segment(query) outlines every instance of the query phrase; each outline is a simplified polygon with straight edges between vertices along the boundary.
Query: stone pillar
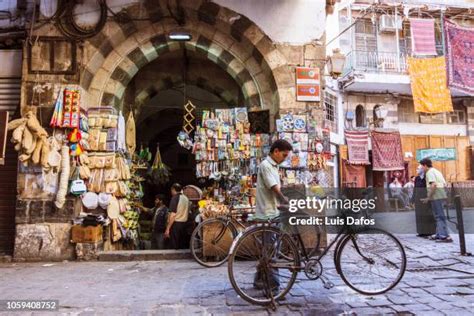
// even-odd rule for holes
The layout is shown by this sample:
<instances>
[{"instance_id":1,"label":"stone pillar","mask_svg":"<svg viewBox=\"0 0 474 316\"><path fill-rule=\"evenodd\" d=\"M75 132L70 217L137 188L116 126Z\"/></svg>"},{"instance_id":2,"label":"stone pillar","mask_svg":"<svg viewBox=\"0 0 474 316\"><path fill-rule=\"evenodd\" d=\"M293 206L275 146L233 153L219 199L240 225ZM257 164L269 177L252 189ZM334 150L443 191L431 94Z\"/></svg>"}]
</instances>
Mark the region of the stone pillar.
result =
<instances>
[{"instance_id":1,"label":"stone pillar","mask_svg":"<svg viewBox=\"0 0 474 316\"><path fill-rule=\"evenodd\" d=\"M75 258L75 252L73 244L70 243L71 219L78 215L77 202L82 203L78 198L68 198L64 207L60 210L56 209L51 199L45 200L37 199L33 198L27 199L19 197L17 201L15 221L16 223L16 231L14 253L14 259L17 261L55 261L70 260Z\"/></svg>"},{"instance_id":2,"label":"stone pillar","mask_svg":"<svg viewBox=\"0 0 474 316\"><path fill-rule=\"evenodd\" d=\"M466 102L467 116L467 129L470 142L471 145L474 145L474 102L470 101L468 102Z\"/></svg>"}]
</instances>

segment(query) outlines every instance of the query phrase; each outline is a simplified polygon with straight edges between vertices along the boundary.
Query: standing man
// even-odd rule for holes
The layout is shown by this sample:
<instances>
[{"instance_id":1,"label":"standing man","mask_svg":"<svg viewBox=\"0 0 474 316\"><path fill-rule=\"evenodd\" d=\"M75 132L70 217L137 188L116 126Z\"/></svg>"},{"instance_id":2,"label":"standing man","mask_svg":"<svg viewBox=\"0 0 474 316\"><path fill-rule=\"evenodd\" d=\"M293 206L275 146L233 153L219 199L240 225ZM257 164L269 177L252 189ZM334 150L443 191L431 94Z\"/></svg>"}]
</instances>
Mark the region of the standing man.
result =
<instances>
[{"instance_id":1,"label":"standing man","mask_svg":"<svg viewBox=\"0 0 474 316\"><path fill-rule=\"evenodd\" d=\"M172 184L171 191L172 199L171 199L169 211L170 213L167 227L165 233L165 238L170 238L171 242L171 249L181 249L185 248L186 242L186 226L188 218L189 208L189 201L187 197L182 193L182 187L179 183Z\"/></svg>"},{"instance_id":2,"label":"standing man","mask_svg":"<svg viewBox=\"0 0 474 316\"><path fill-rule=\"evenodd\" d=\"M152 223L152 233L155 249L165 249L165 242L164 235L167 225L168 213L168 209L164 202L164 196L161 194L155 196L155 211Z\"/></svg>"},{"instance_id":3,"label":"standing man","mask_svg":"<svg viewBox=\"0 0 474 316\"><path fill-rule=\"evenodd\" d=\"M151 245L152 249L165 249L165 240L164 235L167 225L168 213L168 209L164 202L164 195L158 193L155 197L155 206L152 208L141 207L141 209L148 213L152 215L152 236Z\"/></svg>"},{"instance_id":4,"label":"standing man","mask_svg":"<svg viewBox=\"0 0 474 316\"><path fill-rule=\"evenodd\" d=\"M445 190L446 182L441 172L436 169L432 166L432 162L429 158L425 158L420 161L420 164L424 170L426 182L428 190L428 197L422 200L425 203L430 202L432 210L436 223L436 234L430 237L430 239L440 242L451 242L453 241L449 235L448 231L446 218L443 207L444 203L447 198L447 195Z\"/></svg>"},{"instance_id":5,"label":"standing man","mask_svg":"<svg viewBox=\"0 0 474 316\"><path fill-rule=\"evenodd\" d=\"M258 169L257 180L256 205L255 214L256 218L263 219L269 219L279 215L278 204L288 204L288 198L283 195L281 191L281 183L279 174L278 165L284 161L288 156L292 148L291 144L284 140L277 140L272 144L269 154L266 159L262 161ZM280 285L277 268L272 270L267 276L272 290L278 290ZM275 236L271 233L263 236L265 247L264 251L268 253L278 253L273 249ZM257 289L262 289L266 286L264 284L263 271L257 267L253 285Z\"/></svg>"}]
</instances>

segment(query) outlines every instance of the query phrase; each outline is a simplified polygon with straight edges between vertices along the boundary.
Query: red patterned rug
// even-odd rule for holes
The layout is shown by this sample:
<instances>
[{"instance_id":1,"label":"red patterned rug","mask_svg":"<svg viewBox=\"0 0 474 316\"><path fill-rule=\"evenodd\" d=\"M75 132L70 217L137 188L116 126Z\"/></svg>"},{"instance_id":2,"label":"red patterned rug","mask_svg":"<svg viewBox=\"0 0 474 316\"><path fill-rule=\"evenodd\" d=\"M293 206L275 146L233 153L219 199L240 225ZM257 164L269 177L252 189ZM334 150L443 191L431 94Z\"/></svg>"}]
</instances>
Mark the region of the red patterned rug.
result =
<instances>
[{"instance_id":1,"label":"red patterned rug","mask_svg":"<svg viewBox=\"0 0 474 316\"><path fill-rule=\"evenodd\" d=\"M360 130L347 130L344 132L348 147L348 160L350 164L361 164L365 165L370 164L369 159L368 134L367 130L358 131Z\"/></svg>"},{"instance_id":2,"label":"red patterned rug","mask_svg":"<svg viewBox=\"0 0 474 316\"><path fill-rule=\"evenodd\" d=\"M464 92L471 95L474 95L474 28L461 27L449 21L445 20L444 24L445 32L447 68L448 78L448 86Z\"/></svg>"},{"instance_id":3,"label":"red patterned rug","mask_svg":"<svg viewBox=\"0 0 474 316\"><path fill-rule=\"evenodd\" d=\"M400 132L391 132L371 131L372 148L373 168L374 171L379 171L404 170L404 164L402 150Z\"/></svg>"}]
</instances>

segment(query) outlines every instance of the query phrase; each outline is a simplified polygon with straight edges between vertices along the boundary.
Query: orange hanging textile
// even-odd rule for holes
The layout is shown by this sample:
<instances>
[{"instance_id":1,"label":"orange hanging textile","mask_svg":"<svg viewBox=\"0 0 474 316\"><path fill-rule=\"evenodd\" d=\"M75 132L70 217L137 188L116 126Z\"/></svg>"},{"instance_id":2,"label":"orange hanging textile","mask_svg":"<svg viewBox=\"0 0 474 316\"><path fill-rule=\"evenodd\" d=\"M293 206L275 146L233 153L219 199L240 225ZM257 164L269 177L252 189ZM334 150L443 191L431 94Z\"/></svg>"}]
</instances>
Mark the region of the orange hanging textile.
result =
<instances>
[{"instance_id":1,"label":"orange hanging textile","mask_svg":"<svg viewBox=\"0 0 474 316\"><path fill-rule=\"evenodd\" d=\"M409 57L408 61L411 86L413 96L415 112L432 113L452 112L453 108L450 90L447 88L447 78L445 57L427 58L422 59Z\"/></svg>"}]
</instances>

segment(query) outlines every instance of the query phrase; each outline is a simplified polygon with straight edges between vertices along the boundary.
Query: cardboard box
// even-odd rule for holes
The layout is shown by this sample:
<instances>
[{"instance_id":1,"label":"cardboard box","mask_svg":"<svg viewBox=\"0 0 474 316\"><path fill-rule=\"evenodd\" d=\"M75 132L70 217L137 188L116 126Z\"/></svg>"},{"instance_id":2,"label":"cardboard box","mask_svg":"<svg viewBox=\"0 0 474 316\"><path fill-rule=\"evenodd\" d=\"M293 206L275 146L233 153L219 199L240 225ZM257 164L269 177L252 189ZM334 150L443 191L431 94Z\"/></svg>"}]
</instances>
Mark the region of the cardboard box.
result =
<instances>
[{"instance_id":1,"label":"cardboard box","mask_svg":"<svg viewBox=\"0 0 474 316\"><path fill-rule=\"evenodd\" d=\"M100 241L102 241L102 233L103 231L102 226L90 226L74 225L73 227L72 225L71 235L71 239L73 243L94 243Z\"/></svg>"}]
</instances>

